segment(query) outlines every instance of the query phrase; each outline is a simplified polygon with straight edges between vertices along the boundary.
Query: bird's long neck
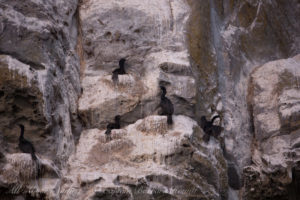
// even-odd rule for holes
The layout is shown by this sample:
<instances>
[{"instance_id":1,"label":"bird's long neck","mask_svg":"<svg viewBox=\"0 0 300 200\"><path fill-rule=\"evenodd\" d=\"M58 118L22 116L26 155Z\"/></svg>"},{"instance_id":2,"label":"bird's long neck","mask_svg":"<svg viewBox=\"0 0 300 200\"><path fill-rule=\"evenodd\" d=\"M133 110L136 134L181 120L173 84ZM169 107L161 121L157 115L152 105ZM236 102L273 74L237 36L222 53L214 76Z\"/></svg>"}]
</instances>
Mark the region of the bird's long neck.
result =
<instances>
[{"instance_id":1,"label":"bird's long neck","mask_svg":"<svg viewBox=\"0 0 300 200\"><path fill-rule=\"evenodd\" d=\"M162 90L161 99L167 98L164 96L166 95L166 91L164 90Z\"/></svg>"},{"instance_id":2,"label":"bird's long neck","mask_svg":"<svg viewBox=\"0 0 300 200\"><path fill-rule=\"evenodd\" d=\"M216 116L214 116L211 121L212 125L214 121L214 120L218 118L220 118L220 116L218 115Z\"/></svg>"},{"instance_id":3,"label":"bird's long neck","mask_svg":"<svg viewBox=\"0 0 300 200\"><path fill-rule=\"evenodd\" d=\"M24 134L24 127L20 127L21 129L20 138L23 138Z\"/></svg>"}]
</instances>

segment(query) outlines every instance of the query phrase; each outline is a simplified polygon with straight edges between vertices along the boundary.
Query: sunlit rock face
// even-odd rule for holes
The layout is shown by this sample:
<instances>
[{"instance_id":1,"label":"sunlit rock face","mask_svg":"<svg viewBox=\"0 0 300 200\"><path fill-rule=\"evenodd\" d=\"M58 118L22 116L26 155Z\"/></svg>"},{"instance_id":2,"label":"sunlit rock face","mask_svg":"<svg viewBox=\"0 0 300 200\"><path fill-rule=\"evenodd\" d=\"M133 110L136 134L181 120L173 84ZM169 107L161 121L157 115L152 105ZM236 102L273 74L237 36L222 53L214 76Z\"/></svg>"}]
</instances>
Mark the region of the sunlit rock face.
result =
<instances>
[{"instance_id":1,"label":"sunlit rock face","mask_svg":"<svg viewBox=\"0 0 300 200\"><path fill-rule=\"evenodd\" d=\"M253 164L244 168L246 193L245 195L251 199L263 199L270 198L281 199L296 198L295 193L299 193L294 186L299 179L299 168L300 154L299 150L300 112L300 87L298 79L300 78L300 54L295 57L283 60L273 61L255 69L251 75L251 81L249 87L249 101L254 129L253 150L252 159Z\"/></svg>"},{"instance_id":2,"label":"sunlit rock face","mask_svg":"<svg viewBox=\"0 0 300 200\"><path fill-rule=\"evenodd\" d=\"M58 168L63 169L67 159L74 149L74 135L80 126L77 115L77 100L80 93L79 60L76 54L77 28L75 13L77 6L77 1L41 1L37 0L21 1L5 1L0 1L0 133L1 153L0 188L3 198L13 199L19 196L24 196L40 199L46 197L52 199L58 199L61 180ZM18 138L20 134L20 130L17 124L23 124L25 128L25 138L33 143L40 163L40 167L45 169L39 178L39 185L36 179L36 165L27 154L20 153L18 145Z\"/></svg>"},{"instance_id":3,"label":"sunlit rock face","mask_svg":"<svg viewBox=\"0 0 300 200\"><path fill-rule=\"evenodd\" d=\"M128 124L134 122L138 119L157 112L157 107L160 93L159 84L167 86L167 95L175 105L175 114L183 114L194 118L196 99L196 83L190 66L187 48L185 42L185 29L190 10L189 6L183 1L172 1L160 0L150 1L144 0L114 1L94 0L83 3L80 7L80 18L82 26L82 39L85 63L82 83L83 89L83 94L79 101L79 111L87 126L91 128L97 127L102 128L117 115L121 115L123 124ZM119 67L118 63L121 58L126 58L125 70L128 74L119 76L119 84L112 83L112 71Z\"/></svg>"}]
</instances>

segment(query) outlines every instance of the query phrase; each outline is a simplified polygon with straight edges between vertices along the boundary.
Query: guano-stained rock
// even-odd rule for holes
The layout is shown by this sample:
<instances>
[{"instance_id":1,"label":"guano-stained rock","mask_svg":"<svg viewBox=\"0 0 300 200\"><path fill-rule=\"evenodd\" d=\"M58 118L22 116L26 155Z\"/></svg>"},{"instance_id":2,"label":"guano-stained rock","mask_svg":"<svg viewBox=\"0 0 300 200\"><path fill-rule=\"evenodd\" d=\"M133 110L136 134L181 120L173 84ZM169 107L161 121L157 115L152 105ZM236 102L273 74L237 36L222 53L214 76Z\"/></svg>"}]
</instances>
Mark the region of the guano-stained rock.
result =
<instances>
[{"instance_id":1,"label":"guano-stained rock","mask_svg":"<svg viewBox=\"0 0 300 200\"><path fill-rule=\"evenodd\" d=\"M293 200L300 199L300 184L299 151L300 143L299 98L300 8L299 0L274 0L270 1L252 0L85 0L26 0L0 0L0 199L18 200L27 199L51 200L98 199L182 199L237 200L268 199ZM209 144L202 141L203 133L197 123L203 114L208 118L217 115L222 117L215 123L225 128L219 138L211 137ZM168 125L166 116L159 115L160 90L159 85L165 85L168 97L174 104L173 126ZM34 144L38 161L33 162L30 155L21 152L18 147L19 129L17 123L25 124L25 138ZM126 58L125 75L120 75L117 83L112 83L112 71L118 67L118 60ZM104 135L107 124L113 122L115 115L121 115L121 129L113 129L110 136Z\"/></svg>"},{"instance_id":2,"label":"guano-stained rock","mask_svg":"<svg viewBox=\"0 0 300 200\"><path fill-rule=\"evenodd\" d=\"M189 6L183 1L168 1L164 0L146 1L129 0L122 2L114 1L94 0L81 4L80 17L82 25L82 35L85 65L85 69L82 82L83 86L83 94L79 101L79 111L88 128L102 128L117 115L121 115L123 124L130 124L141 118L155 113L159 102L160 90L158 84L166 84L168 95L175 105L175 113L194 117L196 91L195 82L189 62L187 49L184 45L185 41L184 30L188 18ZM119 84L114 84L111 79L112 71L118 67L118 60L126 57L125 70L129 75L120 75Z\"/></svg>"},{"instance_id":3,"label":"guano-stained rock","mask_svg":"<svg viewBox=\"0 0 300 200\"><path fill-rule=\"evenodd\" d=\"M166 116L157 116L153 115L139 120L135 123L118 130L112 130L112 140L107 140L103 130L95 129L90 129L83 132L77 146L76 154L72 156L69 163L70 169L69 173L70 183L64 185L63 191L77 191L75 192L66 192L62 199L114 199L138 199L142 198L149 199L156 198L178 199L198 198L203 199L219 199L226 198L227 194L227 182L226 163L222 155L222 151L218 145L209 144L205 145L202 140L203 133L197 124L190 118L183 116L174 116L174 124L172 128L167 128ZM217 142L212 138L213 142Z\"/></svg>"}]
</instances>

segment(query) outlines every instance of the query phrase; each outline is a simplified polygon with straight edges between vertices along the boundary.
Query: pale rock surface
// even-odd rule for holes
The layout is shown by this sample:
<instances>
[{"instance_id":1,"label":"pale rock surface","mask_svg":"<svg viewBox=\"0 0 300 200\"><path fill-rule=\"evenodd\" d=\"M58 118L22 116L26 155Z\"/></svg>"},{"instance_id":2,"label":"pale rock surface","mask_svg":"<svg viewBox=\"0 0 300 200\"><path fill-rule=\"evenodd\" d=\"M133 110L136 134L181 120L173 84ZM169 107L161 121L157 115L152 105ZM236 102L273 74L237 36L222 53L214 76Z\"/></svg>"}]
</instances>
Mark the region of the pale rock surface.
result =
<instances>
[{"instance_id":1,"label":"pale rock surface","mask_svg":"<svg viewBox=\"0 0 300 200\"><path fill-rule=\"evenodd\" d=\"M189 6L183 1L153 0L155 1L139 0L117 1L93 0L82 3L80 9L80 18L82 26L82 37L85 63L82 82L83 88L83 94L79 101L79 110L81 117L89 128L102 128L117 115L121 115L122 123L127 124L132 123L141 118L157 112L160 92L159 84L167 85L167 95L172 101L175 106L175 114L183 114L194 117L194 110L196 102L196 82L191 71L185 39L184 31L189 15ZM114 84L111 79L112 71L118 67L118 61L123 57L127 59L125 69L129 75L119 75L119 83Z\"/></svg>"},{"instance_id":2,"label":"pale rock surface","mask_svg":"<svg viewBox=\"0 0 300 200\"><path fill-rule=\"evenodd\" d=\"M200 0L86 0L78 1L64 0L0 0L0 199L22 200L27 199L170 199L262 199L269 198L287 200L299 200L299 165L299 56L300 45L299 31L300 5L298 0L280 1L245 0L240 1ZM220 139L211 138L208 144L202 142L203 132L196 123L203 114L208 118L218 113L222 118L218 123L225 127ZM20 153L18 146L19 129L16 123L23 123L26 129L24 137L34 143L42 172L37 180L37 164L33 162L28 154ZM166 117L159 115L160 84L165 85L175 108L174 125L170 128L166 123ZM123 57L127 59L125 68L128 74L119 76L119 82L115 85L111 79L112 71L118 67L118 60ZM112 131L111 140L107 140L104 128L117 114L121 115L121 129Z\"/></svg>"},{"instance_id":3,"label":"pale rock surface","mask_svg":"<svg viewBox=\"0 0 300 200\"><path fill-rule=\"evenodd\" d=\"M245 177L246 196L251 199L282 198L289 196L292 192L288 190L287 186L292 185L292 181L300 180L295 174L299 169L298 163L300 160L299 141L300 121L300 95L300 86L298 80L300 77L300 53L292 58L273 61L266 64L255 69L251 75L251 81L249 91L249 103L251 108L251 112L253 120L254 132L252 161L254 165L244 167Z\"/></svg>"},{"instance_id":4,"label":"pale rock surface","mask_svg":"<svg viewBox=\"0 0 300 200\"><path fill-rule=\"evenodd\" d=\"M41 199L46 197L50 199L58 199L61 179L56 173L62 174L67 159L74 150L76 137L80 131L80 126L77 114L77 100L80 94L79 61L76 51L77 35L77 20L75 14L77 7L77 1L69 0L57 0L49 1L37 0L19 1L1 0L0 5L0 142L1 146L0 151L1 169L0 188L1 198L15 199L19 196ZM36 170L24 178L29 184L22 183L22 173L34 168L35 164L27 154L20 153L18 146L18 138L20 134L19 123L24 124L25 128L25 138L33 143L43 168L47 168L43 162L52 163L50 172L44 171L39 179L35 180ZM17 176L20 170L21 176Z\"/></svg>"},{"instance_id":5,"label":"pale rock surface","mask_svg":"<svg viewBox=\"0 0 300 200\"><path fill-rule=\"evenodd\" d=\"M38 157L39 163L34 162L31 158L31 155L22 153L16 153L14 154L8 154L5 159L7 160L0 173L0 178L2 182L2 187L6 186L10 189L12 193L18 193L25 192L30 194L36 198L43 198L46 196L50 199L59 199L59 190L61 183L61 175L59 170L53 162L39 158ZM37 177L38 171L40 171L43 177Z\"/></svg>"},{"instance_id":6,"label":"pale rock surface","mask_svg":"<svg viewBox=\"0 0 300 200\"><path fill-rule=\"evenodd\" d=\"M79 141L76 152L69 160L70 171L69 172L70 176L69 184L65 184L63 190L66 191L62 199L142 199L162 198L171 199L187 199L191 198L210 199L221 199L226 197L227 184L226 163L222 155L222 151L218 145L214 145L214 139L206 146L202 140L203 133L195 121L188 117L180 115L174 117L174 126L168 127L165 116L159 116L153 115L139 120L135 123L118 130L112 130L112 140L107 140L103 130L95 129L88 129L83 132Z\"/></svg>"}]
</instances>

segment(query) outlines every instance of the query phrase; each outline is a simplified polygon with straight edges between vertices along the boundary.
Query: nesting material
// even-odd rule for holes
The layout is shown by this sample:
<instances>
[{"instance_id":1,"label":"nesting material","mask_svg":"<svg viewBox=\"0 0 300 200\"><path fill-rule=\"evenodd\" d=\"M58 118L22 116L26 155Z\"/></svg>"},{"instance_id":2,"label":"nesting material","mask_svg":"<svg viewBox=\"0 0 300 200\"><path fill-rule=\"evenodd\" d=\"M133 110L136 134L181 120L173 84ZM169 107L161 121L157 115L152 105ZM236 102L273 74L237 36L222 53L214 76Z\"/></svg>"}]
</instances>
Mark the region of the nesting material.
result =
<instances>
[{"instance_id":1,"label":"nesting material","mask_svg":"<svg viewBox=\"0 0 300 200\"><path fill-rule=\"evenodd\" d=\"M123 138L127 133L127 131L123 129L113 129L111 132L111 138L114 140Z\"/></svg>"},{"instance_id":2,"label":"nesting material","mask_svg":"<svg viewBox=\"0 0 300 200\"><path fill-rule=\"evenodd\" d=\"M117 82L113 82L111 75L107 76L105 76L102 80L108 87L113 88L121 92L127 92L131 93L132 92L132 88L138 87L135 78L133 76L126 74L124 75L120 75L118 76L118 80Z\"/></svg>"},{"instance_id":3,"label":"nesting material","mask_svg":"<svg viewBox=\"0 0 300 200\"><path fill-rule=\"evenodd\" d=\"M32 159L30 154L22 153L18 153L14 154L11 154L7 155L7 157L8 163L12 166L6 169L8 170L4 173L4 177L5 175L8 181L9 180L12 182L16 182L25 183L29 181L30 180L35 178L38 172L37 169L38 169L37 165Z\"/></svg>"},{"instance_id":4,"label":"nesting material","mask_svg":"<svg viewBox=\"0 0 300 200\"><path fill-rule=\"evenodd\" d=\"M167 121L167 117L165 116L149 116L144 120L137 126L137 130L142 132L147 135L155 135L159 134L163 135L167 133L168 129Z\"/></svg>"},{"instance_id":5,"label":"nesting material","mask_svg":"<svg viewBox=\"0 0 300 200\"><path fill-rule=\"evenodd\" d=\"M132 141L124 139L122 140L113 140L107 143L102 144L100 143L93 146L89 154L90 154L89 159L87 160L96 162L92 164L102 165L105 164L110 161L113 157L114 154L118 154L119 153L123 154L127 154L131 149L133 145Z\"/></svg>"}]
</instances>

